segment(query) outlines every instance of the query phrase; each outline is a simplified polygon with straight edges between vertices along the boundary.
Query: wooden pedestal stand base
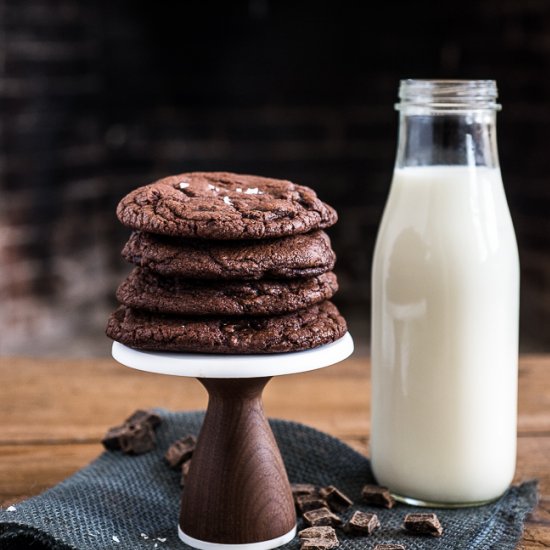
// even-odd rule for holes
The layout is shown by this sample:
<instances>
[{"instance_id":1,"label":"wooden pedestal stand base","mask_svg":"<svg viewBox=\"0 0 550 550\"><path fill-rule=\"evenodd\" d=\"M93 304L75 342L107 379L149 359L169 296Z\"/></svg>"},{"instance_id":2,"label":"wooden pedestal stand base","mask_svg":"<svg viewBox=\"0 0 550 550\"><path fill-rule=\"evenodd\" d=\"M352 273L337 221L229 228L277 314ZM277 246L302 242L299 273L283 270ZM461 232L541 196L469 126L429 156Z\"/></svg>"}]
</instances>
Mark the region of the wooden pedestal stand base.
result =
<instances>
[{"instance_id":1,"label":"wooden pedestal stand base","mask_svg":"<svg viewBox=\"0 0 550 550\"><path fill-rule=\"evenodd\" d=\"M353 352L353 341L347 333L343 338L331 344L303 352L268 355L220 355L142 352L128 348L117 342L113 343L113 356L118 362L136 369L165 374L197 377L209 393L209 403L183 494L178 532L181 540L193 547L201 549L266 550L280 546L290 541L296 533L296 516L288 479L278 447L264 413L261 399L262 391L272 376L302 372L332 365L348 357Z\"/></svg>"}]
</instances>

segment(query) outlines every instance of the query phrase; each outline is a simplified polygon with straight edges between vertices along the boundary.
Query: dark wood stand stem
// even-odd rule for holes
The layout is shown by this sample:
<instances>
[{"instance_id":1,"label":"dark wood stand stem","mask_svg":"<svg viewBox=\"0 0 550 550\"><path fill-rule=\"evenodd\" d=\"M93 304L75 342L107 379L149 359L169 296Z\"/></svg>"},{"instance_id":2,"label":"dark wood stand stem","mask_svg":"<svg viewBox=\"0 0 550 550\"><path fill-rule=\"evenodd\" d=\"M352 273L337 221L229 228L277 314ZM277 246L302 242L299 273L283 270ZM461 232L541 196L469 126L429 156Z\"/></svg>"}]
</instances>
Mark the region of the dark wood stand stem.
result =
<instances>
[{"instance_id":1,"label":"dark wood stand stem","mask_svg":"<svg viewBox=\"0 0 550 550\"><path fill-rule=\"evenodd\" d=\"M192 461L188 479L183 492L180 520L180 527L186 535L202 541L225 544L241 544L265 541L284 535L293 529L296 523L295 509L285 468L271 429L264 414L261 394L270 377L258 378L228 379L199 379L208 391L209 401L206 414Z\"/></svg>"}]
</instances>

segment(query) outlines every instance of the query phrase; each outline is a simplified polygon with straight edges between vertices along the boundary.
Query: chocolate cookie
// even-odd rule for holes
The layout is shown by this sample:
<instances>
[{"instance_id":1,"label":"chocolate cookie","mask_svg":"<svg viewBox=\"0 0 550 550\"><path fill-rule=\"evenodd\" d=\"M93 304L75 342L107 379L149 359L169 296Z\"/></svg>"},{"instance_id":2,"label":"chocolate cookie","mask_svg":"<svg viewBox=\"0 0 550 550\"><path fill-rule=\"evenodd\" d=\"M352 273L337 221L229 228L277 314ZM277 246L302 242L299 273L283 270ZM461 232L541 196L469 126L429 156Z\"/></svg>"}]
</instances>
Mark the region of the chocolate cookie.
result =
<instances>
[{"instance_id":1,"label":"chocolate cookie","mask_svg":"<svg viewBox=\"0 0 550 550\"><path fill-rule=\"evenodd\" d=\"M140 267L146 267L162 275L206 279L232 279L251 280L263 278L285 278L310 277L332 270L336 259L328 235L322 231L316 231L308 234L258 241L208 241L196 239L179 239L138 232L133 233L122 251L122 256L128 261Z\"/></svg>"},{"instance_id":2,"label":"chocolate cookie","mask_svg":"<svg viewBox=\"0 0 550 550\"><path fill-rule=\"evenodd\" d=\"M125 225L137 230L174 236L214 239L260 239L299 234L333 225L337 219L336 211L320 200L312 189L283 180L221 172L195 172L170 176L134 190L121 200L117 209L118 218Z\"/></svg>"},{"instance_id":3,"label":"chocolate cookie","mask_svg":"<svg viewBox=\"0 0 550 550\"><path fill-rule=\"evenodd\" d=\"M117 298L120 303L133 308L162 313L184 315L274 315L299 310L332 297L338 287L336 277L332 272L306 279L245 281L204 281L164 277L142 268L136 268L120 286L117 291Z\"/></svg>"},{"instance_id":4,"label":"chocolate cookie","mask_svg":"<svg viewBox=\"0 0 550 550\"><path fill-rule=\"evenodd\" d=\"M146 350L163 351L239 354L291 352L313 348L336 340L346 333L346 322L332 302L326 301L303 310L284 315L271 317L234 317L202 318L153 314L120 306L110 317L106 332L109 337L130 347Z\"/></svg>"}]
</instances>

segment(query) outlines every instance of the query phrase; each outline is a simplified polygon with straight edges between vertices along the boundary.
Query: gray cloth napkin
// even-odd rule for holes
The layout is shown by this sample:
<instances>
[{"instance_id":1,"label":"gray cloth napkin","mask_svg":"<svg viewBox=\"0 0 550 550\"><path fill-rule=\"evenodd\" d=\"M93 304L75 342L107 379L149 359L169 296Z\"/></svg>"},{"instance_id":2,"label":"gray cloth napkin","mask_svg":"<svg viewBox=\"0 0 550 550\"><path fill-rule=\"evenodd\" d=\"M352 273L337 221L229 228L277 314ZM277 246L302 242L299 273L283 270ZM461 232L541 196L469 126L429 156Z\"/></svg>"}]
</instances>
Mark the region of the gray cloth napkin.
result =
<instances>
[{"instance_id":1,"label":"gray cloth napkin","mask_svg":"<svg viewBox=\"0 0 550 550\"><path fill-rule=\"evenodd\" d=\"M158 444L155 450L140 456L126 456L116 452L105 452L92 463L55 487L38 496L17 504L14 511L0 510L0 549L112 550L170 550L188 547L176 537L180 495L179 475L164 464L162 457L171 442L189 433L198 434L204 412L175 413L160 411L163 421L157 432ZM373 481L369 460L333 437L301 424L279 420L271 420L271 425L279 445L291 482L306 482L322 485L334 484L351 497L356 504L352 510L376 511L383 527L369 537L348 537L339 529L340 549L371 549L379 542L403 543L407 549L496 549L501 550L514 549L521 535L524 518L536 506L537 496L536 481L513 487L497 502L480 507L455 510L435 510L446 532L440 539L421 537L405 533L401 527L404 514L418 509L399 504L391 510L369 508L360 503L360 492L363 484ZM297 550L299 546L297 538L283 548ZM301 519L297 528L304 527ZM344 517L351 516L351 509Z\"/></svg>"}]
</instances>

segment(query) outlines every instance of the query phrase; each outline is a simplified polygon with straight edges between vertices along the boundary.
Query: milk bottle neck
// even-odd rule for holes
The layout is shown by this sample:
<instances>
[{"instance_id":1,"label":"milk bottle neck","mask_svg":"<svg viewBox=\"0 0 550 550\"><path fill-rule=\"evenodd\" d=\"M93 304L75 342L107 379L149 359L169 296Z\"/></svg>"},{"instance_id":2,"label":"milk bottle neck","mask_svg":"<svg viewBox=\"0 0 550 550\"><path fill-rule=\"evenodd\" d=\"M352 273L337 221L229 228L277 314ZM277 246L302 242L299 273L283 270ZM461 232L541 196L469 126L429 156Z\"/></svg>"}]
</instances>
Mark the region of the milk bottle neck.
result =
<instances>
[{"instance_id":1,"label":"milk bottle neck","mask_svg":"<svg viewBox=\"0 0 550 550\"><path fill-rule=\"evenodd\" d=\"M494 81L434 81L406 80L401 83L400 94L401 102L395 106L400 113L399 133L396 163L397 168L424 166L462 166L495 168L499 166L496 136L496 111L501 108L496 102L496 86Z\"/></svg>"}]
</instances>

